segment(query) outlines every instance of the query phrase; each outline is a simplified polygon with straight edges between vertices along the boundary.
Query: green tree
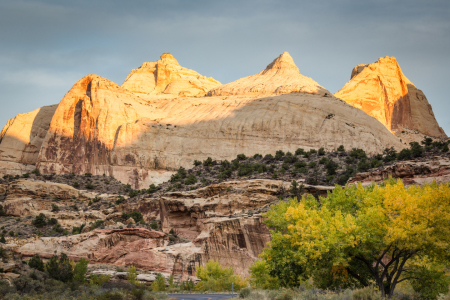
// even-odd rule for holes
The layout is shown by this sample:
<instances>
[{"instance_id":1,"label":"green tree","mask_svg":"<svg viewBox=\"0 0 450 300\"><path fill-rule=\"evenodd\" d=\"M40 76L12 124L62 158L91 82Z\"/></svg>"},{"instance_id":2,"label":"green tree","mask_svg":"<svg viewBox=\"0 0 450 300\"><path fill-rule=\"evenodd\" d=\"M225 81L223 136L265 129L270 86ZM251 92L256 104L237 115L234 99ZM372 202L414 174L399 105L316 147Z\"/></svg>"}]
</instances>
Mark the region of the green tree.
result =
<instances>
[{"instance_id":1,"label":"green tree","mask_svg":"<svg viewBox=\"0 0 450 300\"><path fill-rule=\"evenodd\" d=\"M276 289L279 287L278 278L271 276L268 264L265 260L256 260L250 267L250 280L254 289Z\"/></svg>"},{"instance_id":2,"label":"green tree","mask_svg":"<svg viewBox=\"0 0 450 300\"><path fill-rule=\"evenodd\" d=\"M44 264L42 260L38 254L36 254L28 261L28 265L32 268L36 269L42 272L44 271Z\"/></svg>"},{"instance_id":3,"label":"green tree","mask_svg":"<svg viewBox=\"0 0 450 300\"><path fill-rule=\"evenodd\" d=\"M267 227L272 228L273 239L269 248L264 250L262 257L267 261L272 277L275 273L281 282L293 282L292 274L276 273L271 264L277 265L276 260L281 260L284 265L297 264L303 271L297 278L314 276L319 271L327 270L341 279L347 277L362 286L368 286L372 280L384 296L392 296L398 283L415 278L421 278L421 271L413 266L414 261L427 259L436 263L445 264L450 243L450 189L448 184L438 184L434 182L429 185L404 187L402 180L388 179L383 186L371 186L353 185L342 188L338 186L326 197L320 197L318 201L312 195L304 196L300 202L295 201L281 202L272 208L265 214Z\"/></svg>"},{"instance_id":4,"label":"green tree","mask_svg":"<svg viewBox=\"0 0 450 300\"><path fill-rule=\"evenodd\" d=\"M35 217L35 218L32 222L32 224L36 227L41 228L48 224L47 223L46 220L47 220L46 216L42 213L39 214L39 215Z\"/></svg>"},{"instance_id":5,"label":"green tree","mask_svg":"<svg viewBox=\"0 0 450 300\"><path fill-rule=\"evenodd\" d=\"M166 289L166 285L165 280L161 273L157 273L155 281L151 284L152 291L165 291Z\"/></svg>"},{"instance_id":6,"label":"green tree","mask_svg":"<svg viewBox=\"0 0 450 300\"><path fill-rule=\"evenodd\" d=\"M64 282L67 282L73 279L73 269L72 264L67 255L62 252L60 256L54 255L49 259L45 265L45 268L51 278Z\"/></svg>"},{"instance_id":7,"label":"green tree","mask_svg":"<svg viewBox=\"0 0 450 300\"><path fill-rule=\"evenodd\" d=\"M134 285L137 284L138 280L137 279L137 272L135 266L132 265L128 267L127 274L127 281Z\"/></svg>"},{"instance_id":8,"label":"green tree","mask_svg":"<svg viewBox=\"0 0 450 300\"><path fill-rule=\"evenodd\" d=\"M232 287L232 283L234 286L234 290L238 291L239 290L247 285L246 281L238 275L235 275L233 269L230 267L222 267L217 261L209 260L204 267L200 266L196 272L196 276L202 280L194 287L200 291L231 291Z\"/></svg>"},{"instance_id":9,"label":"green tree","mask_svg":"<svg viewBox=\"0 0 450 300\"><path fill-rule=\"evenodd\" d=\"M86 279L87 267L89 262L90 261L84 258L81 258L76 264L74 268L73 275L73 280L75 281L83 284L86 283Z\"/></svg>"}]
</instances>

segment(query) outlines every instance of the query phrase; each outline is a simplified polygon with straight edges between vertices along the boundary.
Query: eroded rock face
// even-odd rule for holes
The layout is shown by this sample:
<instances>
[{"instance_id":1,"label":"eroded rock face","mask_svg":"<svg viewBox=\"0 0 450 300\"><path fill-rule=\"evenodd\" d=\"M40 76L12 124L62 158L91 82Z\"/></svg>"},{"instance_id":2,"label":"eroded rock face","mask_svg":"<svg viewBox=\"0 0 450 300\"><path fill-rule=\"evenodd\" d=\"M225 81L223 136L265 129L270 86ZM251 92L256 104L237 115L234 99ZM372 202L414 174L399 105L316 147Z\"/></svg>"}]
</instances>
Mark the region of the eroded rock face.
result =
<instances>
[{"instance_id":1,"label":"eroded rock face","mask_svg":"<svg viewBox=\"0 0 450 300\"><path fill-rule=\"evenodd\" d=\"M0 174L19 175L30 171L34 169L37 162L40 149L50 125L51 120L58 105L51 105L42 107L28 113L22 113L11 119L7 123L0 133Z\"/></svg>"},{"instance_id":2,"label":"eroded rock face","mask_svg":"<svg viewBox=\"0 0 450 300\"><path fill-rule=\"evenodd\" d=\"M405 185L417 184L422 185L428 183L432 183L435 179L437 183L450 183L450 161L449 157L437 156L429 160L422 160L402 161L375 171L357 173L354 177L349 179L348 183L355 183L359 182L365 185L373 183L380 183L392 176L394 178L401 178Z\"/></svg>"},{"instance_id":3,"label":"eroded rock face","mask_svg":"<svg viewBox=\"0 0 450 300\"><path fill-rule=\"evenodd\" d=\"M392 131L400 131L404 128L416 130L426 135L436 137L446 137L445 132L438 124L435 118L431 107L422 91L416 88L402 72L399 65L394 57L380 57L378 61L371 64L356 66L352 71L351 80L340 90L334 95L353 106L361 109L375 118Z\"/></svg>"},{"instance_id":4,"label":"eroded rock face","mask_svg":"<svg viewBox=\"0 0 450 300\"><path fill-rule=\"evenodd\" d=\"M184 68L180 66L175 58L169 53L164 53L158 61L145 63L139 68L132 70L123 83L122 87L128 90L136 93L153 94L169 94L177 96L203 96L211 89L221 85L222 84L211 77L205 77L190 69Z\"/></svg>"},{"instance_id":5,"label":"eroded rock face","mask_svg":"<svg viewBox=\"0 0 450 300\"><path fill-rule=\"evenodd\" d=\"M308 93L321 95L332 94L312 79L301 74L288 52L284 52L270 64L264 70L257 74L243 78L225 85L216 88L208 92L208 96L248 95L282 94L285 93Z\"/></svg>"}]
</instances>

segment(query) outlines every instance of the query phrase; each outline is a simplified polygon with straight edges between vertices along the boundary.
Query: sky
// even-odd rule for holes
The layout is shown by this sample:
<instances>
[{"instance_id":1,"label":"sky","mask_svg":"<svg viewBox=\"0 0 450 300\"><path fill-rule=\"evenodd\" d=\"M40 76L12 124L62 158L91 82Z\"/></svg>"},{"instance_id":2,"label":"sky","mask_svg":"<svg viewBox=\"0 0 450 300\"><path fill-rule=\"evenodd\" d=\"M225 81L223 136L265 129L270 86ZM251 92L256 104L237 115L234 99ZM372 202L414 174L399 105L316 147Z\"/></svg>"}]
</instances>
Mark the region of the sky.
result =
<instances>
[{"instance_id":1,"label":"sky","mask_svg":"<svg viewBox=\"0 0 450 300\"><path fill-rule=\"evenodd\" d=\"M373 63L381 56L395 56L405 74L426 96L441 127L450 135L450 100L448 96L450 61L450 0L405 1L389 0L317 0L313 1L275 0L163 0L159 1L149 0L66 0L42 1L0 0L0 128L18 113L28 112L42 106L58 103L75 82L87 74L98 74L121 85L131 70L138 67L144 62L158 60L162 53L170 52L181 65L225 83L260 72L274 59L286 50L290 53L302 74L312 78L334 94L350 79L351 71L355 65Z\"/></svg>"}]
</instances>

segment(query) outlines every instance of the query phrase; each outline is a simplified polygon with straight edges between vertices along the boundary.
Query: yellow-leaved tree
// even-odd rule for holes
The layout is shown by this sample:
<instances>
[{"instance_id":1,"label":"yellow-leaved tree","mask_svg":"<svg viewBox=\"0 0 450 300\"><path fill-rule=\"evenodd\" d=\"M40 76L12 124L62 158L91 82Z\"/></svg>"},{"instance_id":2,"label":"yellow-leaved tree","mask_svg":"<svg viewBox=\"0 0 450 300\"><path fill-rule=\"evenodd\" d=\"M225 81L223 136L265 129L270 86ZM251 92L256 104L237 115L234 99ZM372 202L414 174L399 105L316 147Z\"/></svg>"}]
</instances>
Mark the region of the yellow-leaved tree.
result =
<instances>
[{"instance_id":1,"label":"yellow-leaved tree","mask_svg":"<svg viewBox=\"0 0 450 300\"><path fill-rule=\"evenodd\" d=\"M233 286L235 291L239 291L243 287L247 286L247 282L240 275L235 275L233 269L230 267L223 267L217 262L213 260L209 260L204 267L200 266L196 272L196 276L201 280L195 287L196 290L203 291L213 291L217 292L226 291L231 291Z\"/></svg>"},{"instance_id":2,"label":"yellow-leaved tree","mask_svg":"<svg viewBox=\"0 0 450 300\"><path fill-rule=\"evenodd\" d=\"M271 230L273 239L262 255L268 266L269 274L278 278L281 285L287 286L297 284L303 278L313 277L315 282L323 287L338 286L369 286L373 281L385 297L392 295L398 282L409 280L419 280L425 266L434 266L447 264L450 245L450 189L448 184L439 184L435 182L422 186L413 186L405 187L401 180L388 179L382 186L373 185L365 188L361 185L348 185L344 188L338 186L325 197L317 199L310 195L302 198L300 202L295 201L283 202L275 206L265 215L267 219L266 223Z\"/></svg>"}]
</instances>

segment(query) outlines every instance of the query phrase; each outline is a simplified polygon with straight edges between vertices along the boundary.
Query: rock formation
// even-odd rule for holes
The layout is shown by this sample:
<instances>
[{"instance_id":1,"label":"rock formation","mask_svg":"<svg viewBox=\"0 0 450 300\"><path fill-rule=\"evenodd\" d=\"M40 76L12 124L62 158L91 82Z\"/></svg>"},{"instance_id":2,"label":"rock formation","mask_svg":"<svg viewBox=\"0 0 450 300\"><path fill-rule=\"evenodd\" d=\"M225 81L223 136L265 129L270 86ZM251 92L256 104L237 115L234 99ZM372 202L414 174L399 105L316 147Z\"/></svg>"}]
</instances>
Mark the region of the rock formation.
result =
<instances>
[{"instance_id":1,"label":"rock formation","mask_svg":"<svg viewBox=\"0 0 450 300\"><path fill-rule=\"evenodd\" d=\"M372 170L367 172L357 173L354 177L349 179L348 183L355 183L359 182L365 185L376 183L380 183L392 176L394 178L401 178L406 185L416 184L421 185L428 183L432 183L435 179L437 183L450 183L450 160L448 157L440 156L436 156L426 160L419 160L401 161L389 166L381 168L377 170Z\"/></svg>"},{"instance_id":2,"label":"rock formation","mask_svg":"<svg viewBox=\"0 0 450 300\"><path fill-rule=\"evenodd\" d=\"M22 174L30 171L34 169L38 159L38 155L57 105L51 105L42 107L28 113L23 113L18 115L14 118L9 120L3 129L0 134L0 174Z\"/></svg>"},{"instance_id":3,"label":"rock formation","mask_svg":"<svg viewBox=\"0 0 450 300\"><path fill-rule=\"evenodd\" d=\"M235 158L237 154L274 153L278 150L293 151L300 147L307 149L323 147L327 150L333 150L343 144L347 150L355 147L362 148L369 154L379 153L387 147L394 147L399 150L404 146L381 124L363 112L330 95L324 97L318 85L302 85L318 87L316 90L282 89L290 84L289 74L295 73L292 78L303 78L286 52L268 66L267 73L255 75L255 82L266 82L270 91L278 93L283 91L289 94L259 96L245 95L224 97L220 96L197 98L162 98L158 95L136 94L104 78L94 75L89 75L79 80L63 98L55 112L45 139L42 144L37 165L43 173L108 174L123 182L132 184L134 188L148 187L149 183L159 183L167 180L179 166L190 167L195 160L203 160L210 156L219 160ZM266 81L268 74L272 74L270 80Z\"/></svg>"},{"instance_id":4,"label":"rock formation","mask_svg":"<svg viewBox=\"0 0 450 300\"><path fill-rule=\"evenodd\" d=\"M331 93L322 87L312 79L301 74L288 52L284 52L270 64L264 70L257 74L243 78L225 85L215 88L208 92L208 96L248 95L256 95L295 93L307 93L323 95Z\"/></svg>"},{"instance_id":5,"label":"rock formation","mask_svg":"<svg viewBox=\"0 0 450 300\"><path fill-rule=\"evenodd\" d=\"M160 94L169 94L177 96L203 96L211 89L221 85L222 84L211 77L203 76L192 70L180 66L175 58L169 53L163 53L159 61L151 62L144 62L140 68L132 70L123 83L122 87L128 90L136 93L151 94L157 95Z\"/></svg>"},{"instance_id":6,"label":"rock formation","mask_svg":"<svg viewBox=\"0 0 450 300\"><path fill-rule=\"evenodd\" d=\"M431 106L428 102L423 92L415 87L415 86L403 73L394 57L380 57L378 61L371 64L357 66L352 70L351 79L345 86L334 95L345 101L353 106L361 109L378 120L390 130L400 132L404 129L408 129L417 130L423 134L434 137L446 137L445 133L438 124L434 116Z\"/></svg>"}]
</instances>

